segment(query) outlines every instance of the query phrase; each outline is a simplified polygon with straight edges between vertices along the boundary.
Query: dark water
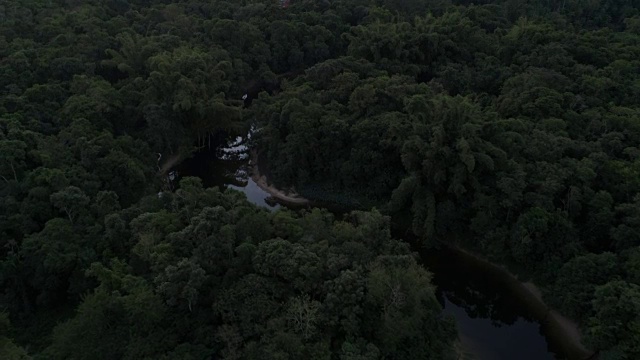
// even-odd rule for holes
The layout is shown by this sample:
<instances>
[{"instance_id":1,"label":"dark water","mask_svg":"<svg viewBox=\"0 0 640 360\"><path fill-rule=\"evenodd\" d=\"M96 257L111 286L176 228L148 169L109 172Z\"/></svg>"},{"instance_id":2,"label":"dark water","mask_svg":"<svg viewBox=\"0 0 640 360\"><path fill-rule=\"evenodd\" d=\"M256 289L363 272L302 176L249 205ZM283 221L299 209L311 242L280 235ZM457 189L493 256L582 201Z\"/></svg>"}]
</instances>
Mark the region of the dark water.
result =
<instances>
[{"instance_id":1,"label":"dark water","mask_svg":"<svg viewBox=\"0 0 640 360\"><path fill-rule=\"evenodd\" d=\"M519 316L514 322L507 324L484 317L474 317L465 304L459 305L450 301L446 292L442 295L444 300L444 313L455 317L460 341L464 350L479 359L513 359L532 360L555 359L554 354L547 350L547 344L545 338L540 335L538 329L538 324Z\"/></svg>"},{"instance_id":2,"label":"dark water","mask_svg":"<svg viewBox=\"0 0 640 360\"><path fill-rule=\"evenodd\" d=\"M434 275L433 282L438 288L437 296L446 313L454 317L458 326L461 345L467 355L466 359L489 360L530 360L565 359L566 355L553 344L561 340L551 339L530 308L495 274L447 250L428 250L420 253L423 263ZM242 191L250 202L274 211L282 206L273 201L268 193L260 189L248 174L249 160L247 148L247 138L229 138L216 148L205 148L175 168L178 173L178 178L184 176L196 176L201 178L206 187L214 186Z\"/></svg>"},{"instance_id":3,"label":"dark water","mask_svg":"<svg viewBox=\"0 0 640 360\"><path fill-rule=\"evenodd\" d=\"M465 352L473 354L473 358L483 360L513 359L530 360L561 359L566 358L562 351L546 338L545 327L538 322L534 313L530 306L523 304L518 295L508 288L501 277L477 264L467 261L452 251L448 250L428 250L422 252L421 257L426 267L434 274L433 283L438 287L437 296L446 313L455 317L458 328L460 341Z\"/></svg>"}]
</instances>

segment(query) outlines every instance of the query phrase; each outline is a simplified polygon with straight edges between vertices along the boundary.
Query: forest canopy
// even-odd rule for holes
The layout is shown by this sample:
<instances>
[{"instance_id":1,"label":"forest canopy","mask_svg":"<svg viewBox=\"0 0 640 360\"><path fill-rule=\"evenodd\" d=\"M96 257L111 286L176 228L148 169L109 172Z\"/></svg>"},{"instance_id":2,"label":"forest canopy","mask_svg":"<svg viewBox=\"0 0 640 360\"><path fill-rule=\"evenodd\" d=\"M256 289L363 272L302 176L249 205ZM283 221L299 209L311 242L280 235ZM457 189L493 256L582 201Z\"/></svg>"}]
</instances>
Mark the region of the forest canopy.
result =
<instances>
[{"instance_id":1,"label":"forest canopy","mask_svg":"<svg viewBox=\"0 0 640 360\"><path fill-rule=\"evenodd\" d=\"M341 37L348 42L343 55L309 67L304 74L284 83L279 94L260 98L259 112L264 128L261 147L265 152L275 181L298 187L304 196L321 198L328 193L341 193L343 203L360 206L380 205L399 219L410 219L406 225L429 244L449 244L470 249L543 286L546 301L579 322L588 344L613 358L631 359L640 356L638 324L637 267L633 264L640 247L640 106L640 38L637 26L638 4L619 2L613 7L600 2L597 8L531 6L514 16L513 1L479 5L432 7L425 14L394 12L388 7L373 10Z\"/></svg>"},{"instance_id":2,"label":"forest canopy","mask_svg":"<svg viewBox=\"0 0 640 360\"><path fill-rule=\"evenodd\" d=\"M537 0L338 0L244 1L156 0L0 0L0 359L202 358L445 359L454 357L455 325L442 315L429 277L405 242L391 237L390 222L398 219L427 245L454 245L473 251L542 286L546 302L580 323L586 345L610 359L640 358L640 5L636 0L557 1ZM188 154L223 134L242 134L253 124L261 129L256 141L273 182L317 200L330 199L357 210L341 218L323 210L269 213L248 203L239 192L202 186L198 178L183 178L176 192L169 191L159 173L160 159Z\"/></svg>"}]
</instances>

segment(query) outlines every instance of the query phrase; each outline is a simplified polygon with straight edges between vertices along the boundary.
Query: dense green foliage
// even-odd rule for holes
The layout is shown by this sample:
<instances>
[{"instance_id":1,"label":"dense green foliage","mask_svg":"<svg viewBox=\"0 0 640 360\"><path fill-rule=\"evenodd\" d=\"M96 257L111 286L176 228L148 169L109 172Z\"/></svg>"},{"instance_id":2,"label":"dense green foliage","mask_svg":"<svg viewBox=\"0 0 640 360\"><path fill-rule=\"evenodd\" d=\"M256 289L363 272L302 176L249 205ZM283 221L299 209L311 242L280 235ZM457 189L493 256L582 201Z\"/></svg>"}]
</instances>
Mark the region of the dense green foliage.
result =
<instances>
[{"instance_id":1,"label":"dense green foliage","mask_svg":"<svg viewBox=\"0 0 640 360\"><path fill-rule=\"evenodd\" d=\"M267 1L246 2L162 1L32 1L0 1L0 280L0 359L81 359L331 359L445 359L454 356L455 327L452 320L443 318L428 272L419 265L405 243L390 238L389 219L376 212L355 212L338 221L325 211L316 210L302 214L261 211L236 192L202 188L198 178L184 178L176 193L165 191L158 156L183 155L215 134L247 130L252 114L242 107L241 95L249 89L278 86L278 74L294 73L345 50L339 35L350 27L344 19L326 16L335 25L324 27L301 11L288 14L278 4Z\"/></svg>"},{"instance_id":2,"label":"dense green foliage","mask_svg":"<svg viewBox=\"0 0 640 360\"><path fill-rule=\"evenodd\" d=\"M261 99L259 119L264 119L262 144L275 180L297 186L306 196L322 196L318 189L352 195L352 203L388 202L391 211L404 218L411 211L413 232L431 241L454 243L474 249L544 286L548 301L581 323L591 346L630 359L640 357L638 318L630 309L638 306L636 255L640 248L640 3L628 1L562 2L528 2L528 7L515 8L516 1L477 5L440 7L425 1L431 13L373 8L341 37L348 42L343 55L308 68L304 75L284 84L282 93ZM622 293L629 295L629 317L612 310Z\"/></svg>"},{"instance_id":3,"label":"dense green foliage","mask_svg":"<svg viewBox=\"0 0 640 360\"><path fill-rule=\"evenodd\" d=\"M333 354L342 358L358 357L416 359L449 357L455 333L452 323L441 319L430 276L412 257L405 243L391 239L388 220L378 213L353 212L346 221L335 221L327 211L314 210L299 217L293 213L259 210L236 193L221 193L217 188L203 189L198 178L185 178L175 194L165 193L161 199L147 198L138 206L110 214L106 220L104 236L111 245L130 242L131 252L126 257L110 259L108 264L92 263L85 274L97 282L97 287L82 300L75 317L55 328L51 344L44 352L44 358L75 359L171 359L182 358L203 359L217 353L227 359L301 359L328 359Z\"/></svg>"},{"instance_id":4,"label":"dense green foliage","mask_svg":"<svg viewBox=\"0 0 640 360\"><path fill-rule=\"evenodd\" d=\"M123 0L0 0L0 358L207 358L319 358L368 359L445 358L451 354L453 326L441 317L427 273L417 266L406 245L390 238L388 219L375 212L356 212L337 222L327 212L269 214L246 203L238 194L202 188L196 179L185 179L176 193L162 191L157 154L182 156L221 132L242 132L256 118L261 128L258 140L275 183L294 186L305 195L336 199L351 206L377 204L399 218L409 217L414 233L428 240L462 244L542 284L547 301L580 322L588 344L612 360L640 358L640 16L640 4L634 0L565 1L561 0L342 0L328 1L294 0L285 10L277 1ZM266 88L248 109L240 99L247 92L254 96Z\"/></svg>"}]
</instances>

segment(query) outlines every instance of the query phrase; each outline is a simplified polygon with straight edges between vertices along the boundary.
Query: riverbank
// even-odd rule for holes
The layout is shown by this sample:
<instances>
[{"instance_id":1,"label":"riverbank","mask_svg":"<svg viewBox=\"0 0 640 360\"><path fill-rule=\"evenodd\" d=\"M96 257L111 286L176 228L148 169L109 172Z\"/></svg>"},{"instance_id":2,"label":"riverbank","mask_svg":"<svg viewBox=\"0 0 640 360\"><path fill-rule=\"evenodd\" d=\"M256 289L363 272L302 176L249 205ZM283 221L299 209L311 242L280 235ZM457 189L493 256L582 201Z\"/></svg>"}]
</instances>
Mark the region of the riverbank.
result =
<instances>
[{"instance_id":1,"label":"riverbank","mask_svg":"<svg viewBox=\"0 0 640 360\"><path fill-rule=\"evenodd\" d=\"M170 169L174 168L177 165L184 160L185 156L181 153L180 152L175 154L169 155L169 157L164 161L162 165L158 165L159 170L158 172L160 176L164 176L168 173Z\"/></svg>"},{"instance_id":2,"label":"riverbank","mask_svg":"<svg viewBox=\"0 0 640 360\"><path fill-rule=\"evenodd\" d=\"M276 201L285 205L304 206L311 204L309 200L302 197L293 190L286 192L270 184L266 176L261 174L259 169L258 156L257 152L254 148L251 152L250 160L251 178L262 190L270 194Z\"/></svg>"},{"instance_id":3,"label":"riverbank","mask_svg":"<svg viewBox=\"0 0 640 360\"><path fill-rule=\"evenodd\" d=\"M480 349L491 351L510 346L510 352L490 355L485 359L513 358L522 349L526 349L528 345L535 346L537 359L550 359L546 355L556 353L569 360L587 360L594 353L582 346L580 333L576 324L545 304L539 290L534 284L522 282L504 267L493 263L470 251L453 247L452 252L436 254L429 250L421 257L438 257L456 268L460 276L453 282L464 284L470 274L481 273L483 278L490 278L492 282L512 295L502 297L510 300L497 305L506 310L504 324L513 325L508 319L515 313L521 322L519 329L528 321L529 332L525 336L533 338L538 336L546 338L546 343L528 343L521 340L510 340L510 335L501 334L494 338L509 342L516 341L513 345L492 344L483 334L491 333L492 328L490 322L494 320L495 310L490 310L483 315L484 319L477 319L469 309L462 310L456 317L462 317L462 323L472 321L486 321L486 326L472 328L472 332L461 333L460 351L459 355L481 354ZM254 190L262 190L254 203L259 204L271 201L293 209L327 206L299 195L294 189L288 191L279 189L269 182L268 169L263 168L269 163L258 157L258 152L254 149L249 151L249 158L242 161L222 161L242 168L250 178ZM180 171L182 176L198 176L202 178L212 174L221 180L225 178L224 164L214 161L211 167L201 168L193 164L201 162L211 163L211 157L216 154L208 152L188 166L199 169L195 172ZM165 175L182 161L180 153L168 157L159 169L165 171ZM490 309L495 299L495 294L490 290L484 299L486 308ZM395 236L410 241L410 238L397 233ZM244 188L236 190L244 191L250 199L250 192ZM205 186L221 186L214 182ZM480 278L472 281L475 283L484 281ZM479 300L472 298L470 303L480 305L473 302ZM451 275L451 271L439 271ZM407 228L403 223L401 231ZM474 263L471 268L466 263ZM463 292L468 288L463 286ZM492 345L484 346L487 342ZM231 173L238 169L233 168Z\"/></svg>"},{"instance_id":4,"label":"riverbank","mask_svg":"<svg viewBox=\"0 0 640 360\"><path fill-rule=\"evenodd\" d=\"M529 308L541 325L542 329L553 343L553 346L560 349L568 356L570 360L580 360L593 359L596 352L589 349L584 346L581 341L582 337L577 323L548 306L543 300L541 291L534 283L528 282L523 282L514 274L504 267L493 263L476 254L456 246L451 246L448 248L466 261L475 263L479 266L492 273L500 282L517 296L521 300L523 304Z\"/></svg>"}]
</instances>

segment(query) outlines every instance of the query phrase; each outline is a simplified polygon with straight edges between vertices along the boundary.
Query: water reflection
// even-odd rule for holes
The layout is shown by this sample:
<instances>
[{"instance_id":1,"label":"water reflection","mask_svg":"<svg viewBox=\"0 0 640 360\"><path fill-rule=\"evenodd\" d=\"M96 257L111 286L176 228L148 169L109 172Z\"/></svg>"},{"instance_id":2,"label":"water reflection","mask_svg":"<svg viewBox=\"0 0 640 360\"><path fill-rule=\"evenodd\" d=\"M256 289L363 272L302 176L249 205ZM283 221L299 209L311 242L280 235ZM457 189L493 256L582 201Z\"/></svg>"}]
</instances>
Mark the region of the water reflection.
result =
<instances>
[{"instance_id":1,"label":"water reflection","mask_svg":"<svg viewBox=\"0 0 640 360\"><path fill-rule=\"evenodd\" d=\"M527 307L522 305L522 301L501 283L501 279L485 269L479 269L476 265L462 259L452 252L445 250L427 250L421 255L425 264L434 275L433 282L438 288L437 297L444 309L445 314L453 315L457 323L461 345L465 351L474 355L473 359L486 360L518 359L529 360L563 359L550 348L541 327Z\"/></svg>"},{"instance_id":2,"label":"water reflection","mask_svg":"<svg viewBox=\"0 0 640 360\"><path fill-rule=\"evenodd\" d=\"M548 351L546 340L540 333L539 324L528 320L523 317L516 317L513 322L507 324L495 319L475 316L465 305L457 304L449 299L446 292L442 295L444 302L444 313L452 315L456 320L461 344L464 350L473 354L477 360L490 360L513 359L534 360L555 359L554 354Z\"/></svg>"},{"instance_id":3,"label":"water reflection","mask_svg":"<svg viewBox=\"0 0 640 360\"><path fill-rule=\"evenodd\" d=\"M270 195L259 187L258 186L253 179L249 178L245 186L241 187L233 185L229 185L228 187L245 193L248 201L259 206L266 207L274 211L280 208L282 206L271 199Z\"/></svg>"},{"instance_id":4,"label":"water reflection","mask_svg":"<svg viewBox=\"0 0 640 360\"><path fill-rule=\"evenodd\" d=\"M204 187L218 187L222 189L228 188L243 192L246 196L248 201L259 206L265 207L273 211L279 209L280 205L273 201L270 194L261 189L250 177L250 163L248 147L248 142L251 136L251 131L246 137L235 136L217 141L211 148L207 147L202 148L191 157L180 164L175 169L179 175L177 179L187 176L201 177Z\"/></svg>"}]
</instances>

